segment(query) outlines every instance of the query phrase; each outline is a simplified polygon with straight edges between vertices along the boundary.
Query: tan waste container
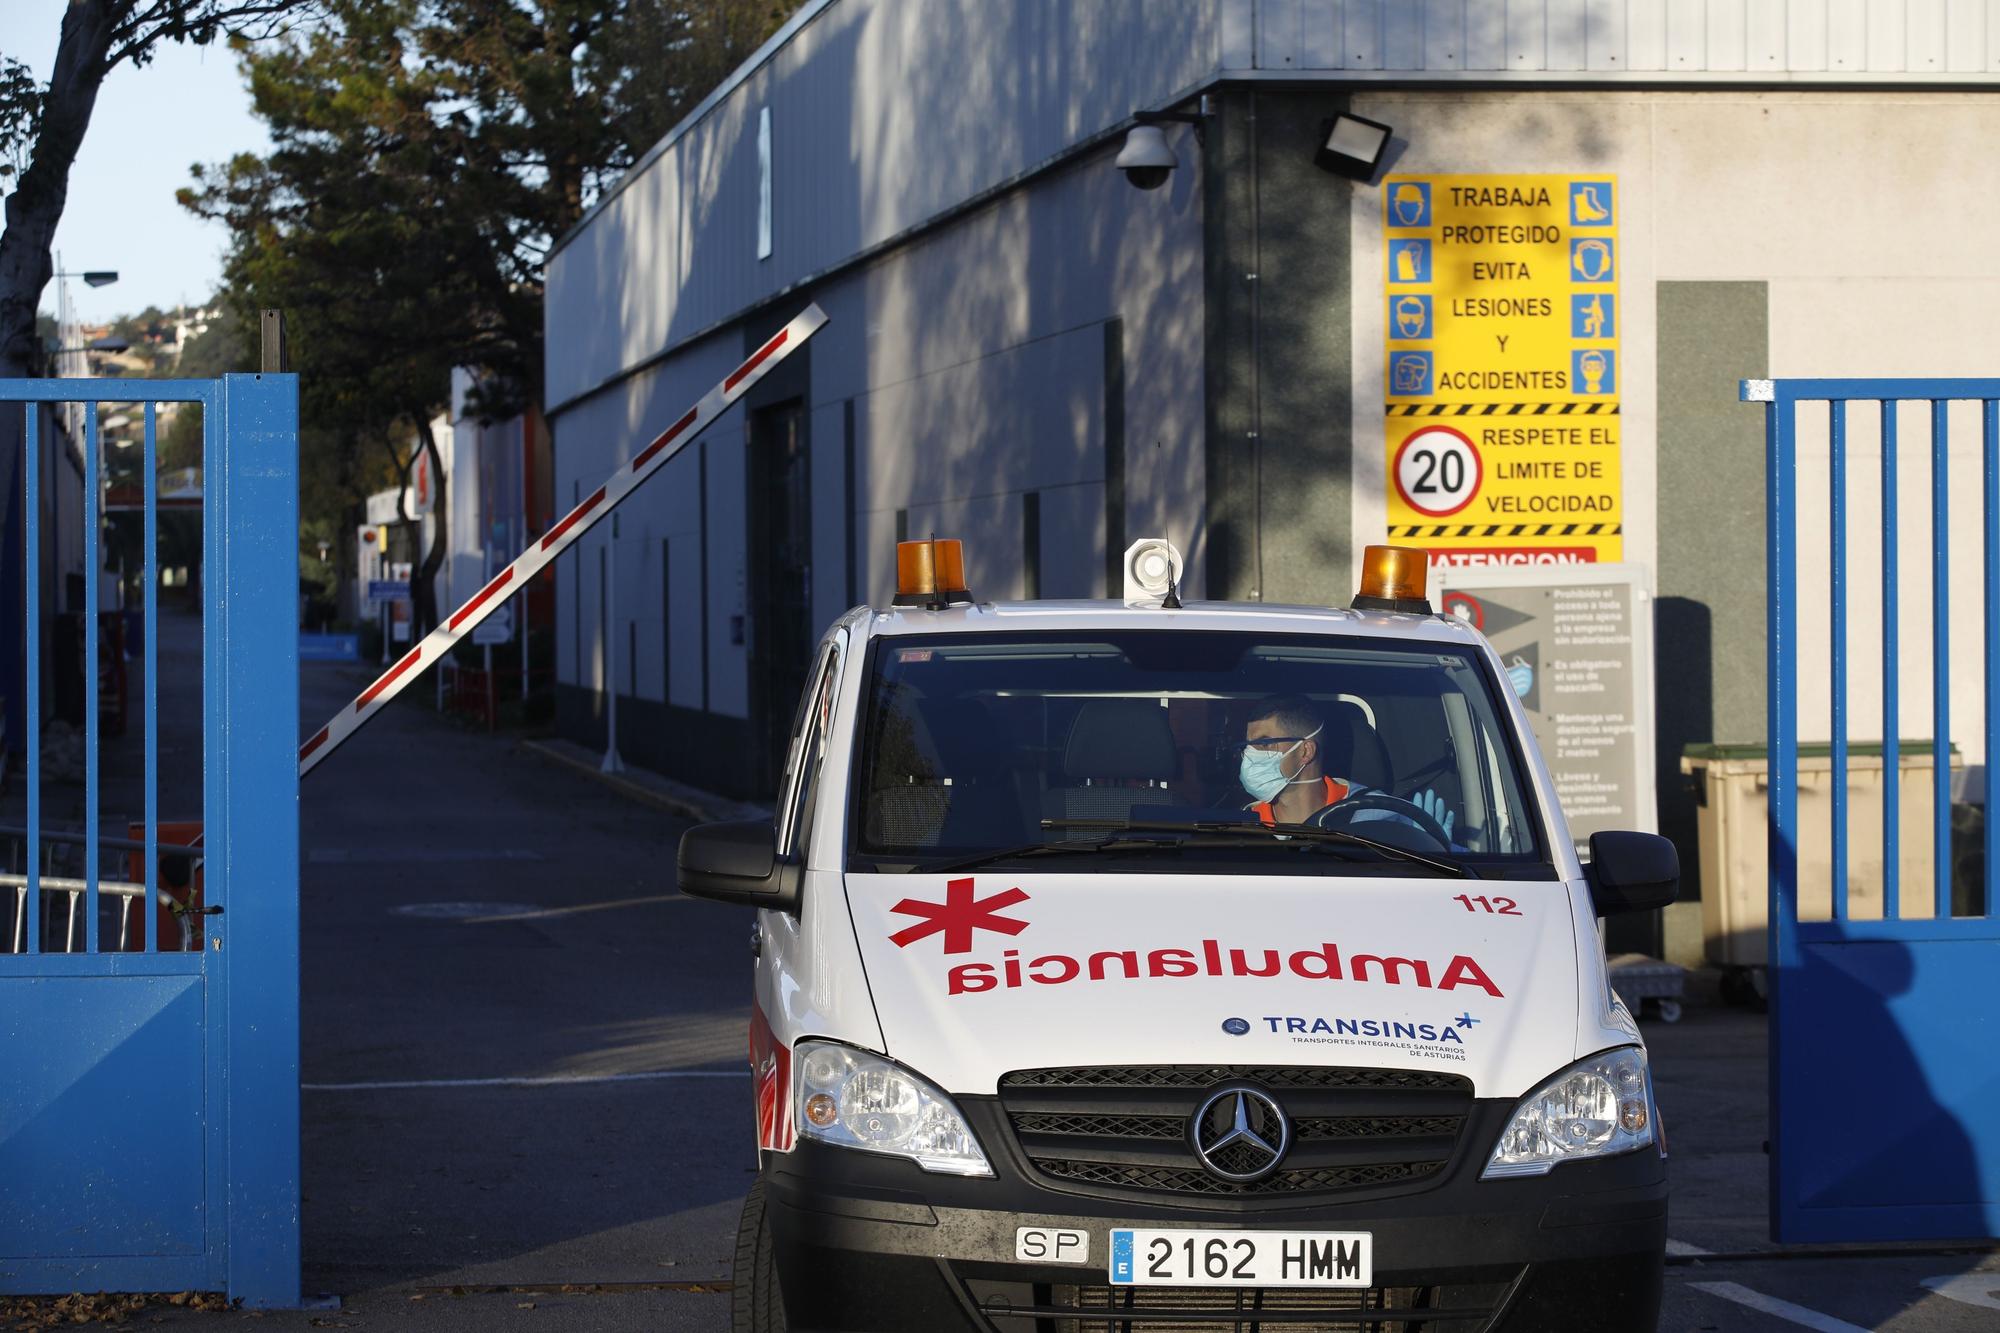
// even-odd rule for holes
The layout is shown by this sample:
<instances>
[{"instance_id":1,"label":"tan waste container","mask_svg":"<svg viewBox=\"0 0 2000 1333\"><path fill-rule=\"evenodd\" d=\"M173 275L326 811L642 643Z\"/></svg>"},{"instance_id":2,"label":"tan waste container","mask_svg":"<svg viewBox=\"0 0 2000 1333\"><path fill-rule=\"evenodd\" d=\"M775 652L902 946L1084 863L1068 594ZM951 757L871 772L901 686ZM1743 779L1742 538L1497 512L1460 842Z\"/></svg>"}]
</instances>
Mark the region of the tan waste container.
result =
<instances>
[{"instance_id":1,"label":"tan waste container","mask_svg":"<svg viewBox=\"0 0 2000 1333\"><path fill-rule=\"evenodd\" d=\"M1768 759L1764 745L1688 745L1680 769L1697 780L1699 855L1705 952L1710 963L1725 967L1763 967L1767 959L1768 887ZM1899 750L1899 918L1915 919L1935 916L1933 755L1930 742L1903 741ZM1883 756L1881 744L1852 744L1848 756L1848 918L1857 920L1883 917ZM1831 919L1833 767L1829 745L1800 745L1798 798L1800 918L1807 921ZM1953 771L1964 768L1954 748Z\"/></svg>"}]
</instances>

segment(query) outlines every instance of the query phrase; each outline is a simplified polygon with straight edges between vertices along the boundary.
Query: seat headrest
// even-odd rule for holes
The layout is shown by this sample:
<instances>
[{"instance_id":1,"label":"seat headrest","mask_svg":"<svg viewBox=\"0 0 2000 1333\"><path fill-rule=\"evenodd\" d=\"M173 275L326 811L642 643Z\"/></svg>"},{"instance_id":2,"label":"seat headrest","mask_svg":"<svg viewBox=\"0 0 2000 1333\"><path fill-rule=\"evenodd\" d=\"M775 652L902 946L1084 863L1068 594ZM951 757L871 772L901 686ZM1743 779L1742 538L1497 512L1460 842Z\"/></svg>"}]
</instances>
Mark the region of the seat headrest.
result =
<instances>
[{"instance_id":1,"label":"seat headrest","mask_svg":"<svg viewBox=\"0 0 2000 1333\"><path fill-rule=\"evenodd\" d=\"M1330 776L1380 791L1394 792L1394 775L1386 745L1368 721L1366 714L1358 704L1348 700L1339 700L1324 706L1326 725L1322 749L1322 771Z\"/></svg>"},{"instance_id":2,"label":"seat headrest","mask_svg":"<svg viewBox=\"0 0 2000 1333\"><path fill-rule=\"evenodd\" d=\"M975 699L925 699L916 707L944 775L959 779L990 776L1007 769L1010 751L1005 737L986 706Z\"/></svg>"},{"instance_id":3,"label":"seat headrest","mask_svg":"<svg viewBox=\"0 0 2000 1333\"><path fill-rule=\"evenodd\" d=\"M1064 756L1064 774L1072 780L1170 780L1179 776L1179 756L1165 710L1156 701L1143 699L1090 700L1081 707L1071 730Z\"/></svg>"}]
</instances>

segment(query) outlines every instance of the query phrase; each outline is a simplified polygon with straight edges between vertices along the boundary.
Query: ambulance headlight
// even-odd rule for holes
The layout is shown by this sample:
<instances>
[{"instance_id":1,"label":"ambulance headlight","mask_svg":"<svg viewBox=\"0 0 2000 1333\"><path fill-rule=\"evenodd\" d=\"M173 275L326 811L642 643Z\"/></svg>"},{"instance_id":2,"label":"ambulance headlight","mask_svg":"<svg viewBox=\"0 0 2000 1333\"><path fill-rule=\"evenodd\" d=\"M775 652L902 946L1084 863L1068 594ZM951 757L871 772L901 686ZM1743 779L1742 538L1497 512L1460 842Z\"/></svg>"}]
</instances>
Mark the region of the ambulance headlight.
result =
<instances>
[{"instance_id":1,"label":"ambulance headlight","mask_svg":"<svg viewBox=\"0 0 2000 1333\"><path fill-rule=\"evenodd\" d=\"M1641 1048L1629 1047L1606 1051L1575 1064L1545 1082L1519 1103L1482 1174L1482 1179L1543 1174L1560 1162L1615 1155L1655 1144L1656 1111L1645 1054Z\"/></svg>"},{"instance_id":2,"label":"ambulance headlight","mask_svg":"<svg viewBox=\"0 0 2000 1333\"><path fill-rule=\"evenodd\" d=\"M799 1072L796 1122L801 1136L837 1145L908 1158L928 1171L969 1176L992 1176L991 1168L968 1124L946 1095L910 1071L883 1058L843 1046L817 1042L801 1042L795 1051Z\"/></svg>"}]
</instances>

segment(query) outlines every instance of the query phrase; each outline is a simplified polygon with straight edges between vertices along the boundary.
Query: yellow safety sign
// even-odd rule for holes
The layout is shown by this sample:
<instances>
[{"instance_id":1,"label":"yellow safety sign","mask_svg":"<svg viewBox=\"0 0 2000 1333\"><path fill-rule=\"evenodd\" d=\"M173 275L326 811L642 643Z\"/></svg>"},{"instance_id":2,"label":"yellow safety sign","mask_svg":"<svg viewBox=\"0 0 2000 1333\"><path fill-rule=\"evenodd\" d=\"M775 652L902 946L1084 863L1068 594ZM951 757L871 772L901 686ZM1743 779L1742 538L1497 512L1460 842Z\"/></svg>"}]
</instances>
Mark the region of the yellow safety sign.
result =
<instances>
[{"instance_id":1,"label":"yellow safety sign","mask_svg":"<svg viewBox=\"0 0 2000 1333\"><path fill-rule=\"evenodd\" d=\"M1389 538L1425 546L1447 563L1561 563L1622 559L1617 193L1615 176L1459 175L1391 177L1384 182L1385 264L1385 436Z\"/></svg>"}]
</instances>

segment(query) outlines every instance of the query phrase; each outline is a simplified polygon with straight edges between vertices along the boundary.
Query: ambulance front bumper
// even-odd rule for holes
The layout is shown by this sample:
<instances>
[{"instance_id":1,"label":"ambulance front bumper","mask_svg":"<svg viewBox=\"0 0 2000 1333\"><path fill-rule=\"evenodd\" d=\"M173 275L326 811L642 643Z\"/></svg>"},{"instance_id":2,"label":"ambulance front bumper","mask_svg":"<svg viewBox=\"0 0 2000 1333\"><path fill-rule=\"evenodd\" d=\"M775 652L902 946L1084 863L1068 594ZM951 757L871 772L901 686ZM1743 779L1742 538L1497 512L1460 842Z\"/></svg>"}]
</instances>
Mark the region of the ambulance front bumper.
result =
<instances>
[{"instance_id":1,"label":"ambulance front bumper","mask_svg":"<svg viewBox=\"0 0 2000 1333\"><path fill-rule=\"evenodd\" d=\"M1657 1327L1668 1209L1664 1161L1654 1149L1560 1167L1545 1176L1481 1181L1479 1171L1514 1102L1478 1101L1458 1153L1444 1172L1417 1189L1360 1191L1303 1202L1279 1196L1188 1199L1057 1186L1016 1154L996 1103L963 1097L959 1103L989 1152L994 1178L966 1179L926 1173L912 1162L803 1141L790 1153L765 1155L766 1201L789 1326L795 1333L930 1333L954 1329L998 1333L1117 1328L1122 1333L1181 1327L1201 1313L1227 1327L1234 1311L1243 1330L1291 1326L1401 1329L1386 1310L1407 1308L1424 1328L1456 1333L1550 1330L1644 1333ZM1113 1227L1366 1231L1372 1235L1374 1286L1366 1291L1110 1288L1106 1274ZM1027 1263L1016 1257L1017 1231L1025 1227L1075 1229L1090 1238L1082 1264Z\"/></svg>"}]
</instances>

